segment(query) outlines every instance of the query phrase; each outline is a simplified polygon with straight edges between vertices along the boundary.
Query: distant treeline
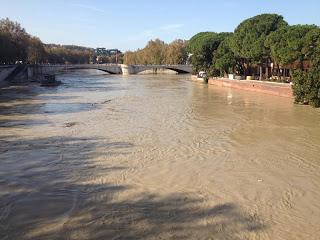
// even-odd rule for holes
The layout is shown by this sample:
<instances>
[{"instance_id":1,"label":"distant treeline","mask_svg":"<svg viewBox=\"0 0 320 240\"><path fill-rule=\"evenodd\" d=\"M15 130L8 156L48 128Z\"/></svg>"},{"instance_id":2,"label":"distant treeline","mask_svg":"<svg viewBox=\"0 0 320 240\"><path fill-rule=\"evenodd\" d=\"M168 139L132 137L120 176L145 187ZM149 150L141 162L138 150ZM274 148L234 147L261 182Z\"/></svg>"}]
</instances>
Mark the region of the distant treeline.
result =
<instances>
[{"instance_id":1,"label":"distant treeline","mask_svg":"<svg viewBox=\"0 0 320 240\"><path fill-rule=\"evenodd\" d=\"M164 41L157 39L149 41L145 48L132 52L133 51L129 51L124 54L124 63L127 64L185 64L188 58L188 55L186 50L187 42L183 40L176 40L167 45Z\"/></svg>"},{"instance_id":2,"label":"distant treeline","mask_svg":"<svg viewBox=\"0 0 320 240\"><path fill-rule=\"evenodd\" d=\"M32 64L45 63L60 64L71 63L75 64L88 63L95 63L97 58L96 49L72 45L68 45L46 44L42 43L40 39L29 34L26 31L19 23L11 21L8 18L0 20L0 64L13 64L18 62ZM108 63L117 61L121 63L123 55L119 54L119 56L108 56L103 58L101 62Z\"/></svg>"},{"instance_id":3,"label":"distant treeline","mask_svg":"<svg viewBox=\"0 0 320 240\"><path fill-rule=\"evenodd\" d=\"M256 76L261 80L265 79L276 81L289 81L293 80L293 89L296 102L301 103L308 103L316 106L320 106L320 28L315 25L295 25L291 26L284 20L282 16L275 14L263 14L245 20L237 27L233 33L202 32L197 34L190 39L187 47L187 51L192 54L192 59L193 69L195 73L202 70L206 71L211 76L225 76L228 74L235 74L241 76Z\"/></svg>"},{"instance_id":4,"label":"distant treeline","mask_svg":"<svg viewBox=\"0 0 320 240\"><path fill-rule=\"evenodd\" d=\"M46 62L55 64L74 63L74 64L78 63L80 64L93 62L95 59L95 53L94 49L83 47L71 45L64 45L48 44L44 44L45 53L42 59L43 62Z\"/></svg>"}]
</instances>

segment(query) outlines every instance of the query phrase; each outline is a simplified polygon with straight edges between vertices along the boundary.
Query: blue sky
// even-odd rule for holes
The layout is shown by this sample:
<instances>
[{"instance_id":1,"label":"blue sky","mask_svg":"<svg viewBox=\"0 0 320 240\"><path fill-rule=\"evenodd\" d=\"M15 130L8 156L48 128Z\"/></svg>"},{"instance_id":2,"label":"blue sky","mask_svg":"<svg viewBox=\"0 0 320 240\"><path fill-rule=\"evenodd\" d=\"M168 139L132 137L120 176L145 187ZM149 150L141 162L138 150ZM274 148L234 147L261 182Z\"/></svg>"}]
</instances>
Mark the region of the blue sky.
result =
<instances>
[{"instance_id":1,"label":"blue sky","mask_svg":"<svg viewBox=\"0 0 320 240\"><path fill-rule=\"evenodd\" d=\"M159 38L167 42L177 39L188 39L200 31L232 31L244 19L263 13L277 13L283 15L288 24L313 24L320 25L320 0L314 0L208 0L163 0L159 1L143 0L54 0L0 0L0 18L8 17L13 20L20 22L30 34L40 37L43 42L48 43L73 44L92 47L118 48L124 51L143 47L150 39Z\"/></svg>"}]
</instances>

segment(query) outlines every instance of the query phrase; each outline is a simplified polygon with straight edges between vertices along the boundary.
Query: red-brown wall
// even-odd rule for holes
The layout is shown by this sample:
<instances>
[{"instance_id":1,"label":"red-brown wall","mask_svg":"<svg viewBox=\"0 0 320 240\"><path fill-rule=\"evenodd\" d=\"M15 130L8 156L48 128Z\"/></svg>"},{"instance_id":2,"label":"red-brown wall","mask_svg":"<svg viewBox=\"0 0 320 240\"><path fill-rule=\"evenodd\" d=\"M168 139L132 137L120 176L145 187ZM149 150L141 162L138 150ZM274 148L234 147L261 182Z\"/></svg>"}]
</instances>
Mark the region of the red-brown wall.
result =
<instances>
[{"instance_id":1,"label":"red-brown wall","mask_svg":"<svg viewBox=\"0 0 320 240\"><path fill-rule=\"evenodd\" d=\"M214 85L239 89L250 91L258 92L268 94L285 97L289 97L292 98L293 96L291 85L286 83L281 83L265 82L250 80L240 80L218 79L214 79L210 78L208 82L208 84Z\"/></svg>"}]
</instances>

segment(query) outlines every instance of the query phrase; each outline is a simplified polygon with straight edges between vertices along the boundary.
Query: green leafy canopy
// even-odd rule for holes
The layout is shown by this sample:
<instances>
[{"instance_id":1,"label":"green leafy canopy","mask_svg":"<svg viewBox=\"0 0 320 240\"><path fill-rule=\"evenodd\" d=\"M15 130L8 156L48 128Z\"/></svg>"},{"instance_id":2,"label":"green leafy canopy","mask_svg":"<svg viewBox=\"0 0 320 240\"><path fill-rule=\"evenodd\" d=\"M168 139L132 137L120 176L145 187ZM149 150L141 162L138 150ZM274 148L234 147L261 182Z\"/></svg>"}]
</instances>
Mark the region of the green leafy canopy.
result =
<instances>
[{"instance_id":1,"label":"green leafy canopy","mask_svg":"<svg viewBox=\"0 0 320 240\"><path fill-rule=\"evenodd\" d=\"M268 35L273 32L288 25L286 21L284 21L282 16L275 14L263 14L248 19L242 22L235 30L234 35L231 42L231 47L234 53L240 57L246 59L250 62L255 63L260 63L266 59L269 59L270 55L270 49L265 46L265 41Z\"/></svg>"}]
</instances>

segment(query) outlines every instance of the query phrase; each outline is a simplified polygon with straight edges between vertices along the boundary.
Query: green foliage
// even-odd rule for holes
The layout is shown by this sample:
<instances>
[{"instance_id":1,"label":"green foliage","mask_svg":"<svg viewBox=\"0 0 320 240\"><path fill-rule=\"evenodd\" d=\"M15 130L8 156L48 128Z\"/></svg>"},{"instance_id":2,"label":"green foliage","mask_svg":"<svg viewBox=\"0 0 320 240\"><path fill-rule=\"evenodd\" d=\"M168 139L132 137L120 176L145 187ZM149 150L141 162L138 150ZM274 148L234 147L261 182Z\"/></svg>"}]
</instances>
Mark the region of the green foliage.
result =
<instances>
[{"instance_id":1,"label":"green foliage","mask_svg":"<svg viewBox=\"0 0 320 240\"><path fill-rule=\"evenodd\" d=\"M320 37L320 28L314 25L297 25L289 28L285 36L291 38L286 40L283 49L283 58L289 63L294 61L298 61L302 62L303 60L308 59L311 61L311 68L307 71L297 70L293 72L293 91L295 98L295 102L298 103L309 104L315 107L320 107ZM285 54L289 55L286 58Z\"/></svg>"},{"instance_id":2,"label":"green foliage","mask_svg":"<svg viewBox=\"0 0 320 240\"><path fill-rule=\"evenodd\" d=\"M204 78L203 76L203 81L206 83L208 83L209 79L208 75L207 77L206 75Z\"/></svg>"},{"instance_id":3,"label":"green foliage","mask_svg":"<svg viewBox=\"0 0 320 240\"><path fill-rule=\"evenodd\" d=\"M317 28L314 28L307 33L304 39L304 46L303 51L305 55L306 58L311 60L313 66L319 66L320 64L320 29L319 27L315 27Z\"/></svg>"},{"instance_id":4,"label":"green foliage","mask_svg":"<svg viewBox=\"0 0 320 240\"><path fill-rule=\"evenodd\" d=\"M265 60L270 58L270 49L265 46L265 41L268 35L273 32L288 25L287 22L284 21L282 16L275 14L262 14L245 20L236 28L233 36L230 45L234 53L238 56L245 59L250 63L256 63L260 64Z\"/></svg>"},{"instance_id":5,"label":"green foliage","mask_svg":"<svg viewBox=\"0 0 320 240\"><path fill-rule=\"evenodd\" d=\"M216 46L215 45L215 39L217 35L217 33L211 32L201 32L192 37L189 41L187 48L188 52L192 54L192 63L194 71L197 72L201 70L207 70L209 69L212 62L212 56L214 49L218 47Z\"/></svg>"},{"instance_id":6,"label":"green foliage","mask_svg":"<svg viewBox=\"0 0 320 240\"><path fill-rule=\"evenodd\" d=\"M265 45L271 49L271 56L274 61L280 64L287 65L299 60L300 64L305 59L308 54L310 50L307 46L306 37L310 31L316 30L318 26L312 25L296 25L292 26L287 26L277 30L269 35L266 40ZM312 41L312 36L309 36L309 41Z\"/></svg>"},{"instance_id":7,"label":"green foliage","mask_svg":"<svg viewBox=\"0 0 320 240\"><path fill-rule=\"evenodd\" d=\"M214 58L212 63L215 69L219 70L219 75L221 76L227 73L233 72L233 69L237 66L238 60L234 53L233 52L230 47L230 39L232 36L231 34L230 37L228 37L222 42L214 53Z\"/></svg>"},{"instance_id":8,"label":"green foliage","mask_svg":"<svg viewBox=\"0 0 320 240\"><path fill-rule=\"evenodd\" d=\"M320 69L319 67L315 67L306 72L299 70L294 71L293 76L293 93L295 97L295 103L309 104L315 107L319 107L320 105Z\"/></svg>"},{"instance_id":9,"label":"green foliage","mask_svg":"<svg viewBox=\"0 0 320 240\"><path fill-rule=\"evenodd\" d=\"M207 71L207 74L210 76L215 77L219 77L221 74L220 70L216 68L212 65Z\"/></svg>"},{"instance_id":10,"label":"green foliage","mask_svg":"<svg viewBox=\"0 0 320 240\"><path fill-rule=\"evenodd\" d=\"M213 68L212 67L212 63L214 58L214 53L218 48L221 43L229 36L232 34L230 33L223 33L205 32L201 32L192 37L189 41L187 48L188 52L192 54L192 64L195 72L202 70L208 71Z\"/></svg>"},{"instance_id":11,"label":"green foliage","mask_svg":"<svg viewBox=\"0 0 320 240\"><path fill-rule=\"evenodd\" d=\"M210 32L200 32L192 37L189 41L187 47L187 51L191 53L195 53L200 51L204 49L203 48L212 46L211 45L211 43L215 38L217 34L218 33Z\"/></svg>"}]
</instances>

